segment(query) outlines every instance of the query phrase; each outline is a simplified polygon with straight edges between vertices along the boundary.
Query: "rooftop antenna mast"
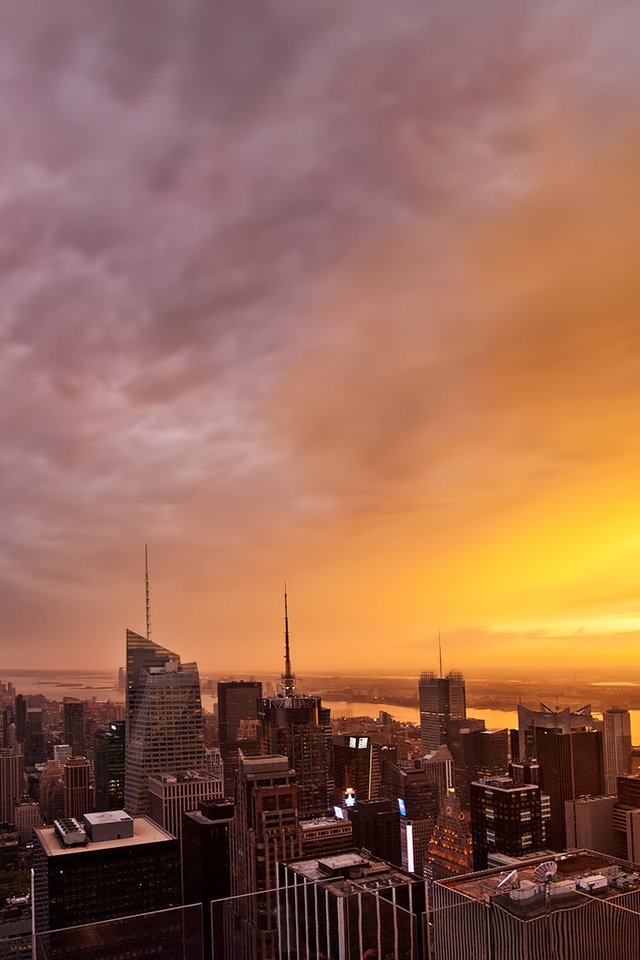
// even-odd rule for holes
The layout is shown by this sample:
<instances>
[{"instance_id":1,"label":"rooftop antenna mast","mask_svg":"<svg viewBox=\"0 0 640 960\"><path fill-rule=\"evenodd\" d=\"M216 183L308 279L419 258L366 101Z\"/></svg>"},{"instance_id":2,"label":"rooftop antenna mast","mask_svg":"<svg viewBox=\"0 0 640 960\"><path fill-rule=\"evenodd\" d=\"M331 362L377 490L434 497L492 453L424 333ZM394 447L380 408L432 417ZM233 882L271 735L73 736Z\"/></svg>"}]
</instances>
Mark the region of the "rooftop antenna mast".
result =
<instances>
[{"instance_id":1,"label":"rooftop antenna mast","mask_svg":"<svg viewBox=\"0 0 640 960\"><path fill-rule=\"evenodd\" d=\"M441 634L440 629L438 633L439 657L439 667L440 673L439 673L441 680L443 677L443 670L442 655Z\"/></svg>"},{"instance_id":2,"label":"rooftop antenna mast","mask_svg":"<svg viewBox=\"0 0 640 960\"><path fill-rule=\"evenodd\" d=\"M292 671L290 652L289 625L288 612L288 603L286 583L285 581L284 590L284 609L285 631L285 670L282 676L283 691L284 697L292 697L295 693L295 676Z\"/></svg>"},{"instance_id":3,"label":"rooftop antenna mast","mask_svg":"<svg viewBox=\"0 0 640 960\"><path fill-rule=\"evenodd\" d=\"M146 612L146 636L147 640L151 640L151 616L150 593L149 571L148 558L148 545L145 543L145 590Z\"/></svg>"}]
</instances>

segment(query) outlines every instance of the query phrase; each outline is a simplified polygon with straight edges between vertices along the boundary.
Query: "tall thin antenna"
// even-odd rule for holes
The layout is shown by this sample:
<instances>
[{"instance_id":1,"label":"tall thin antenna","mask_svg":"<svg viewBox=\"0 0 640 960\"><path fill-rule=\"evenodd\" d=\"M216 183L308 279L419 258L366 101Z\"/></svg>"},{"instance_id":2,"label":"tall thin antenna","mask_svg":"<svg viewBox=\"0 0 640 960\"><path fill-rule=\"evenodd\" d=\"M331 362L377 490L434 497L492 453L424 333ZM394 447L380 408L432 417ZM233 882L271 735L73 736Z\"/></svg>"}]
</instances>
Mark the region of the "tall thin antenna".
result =
<instances>
[{"instance_id":1,"label":"tall thin antenna","mask_svg":"<svg viewBox=\"0 0 640 960\"><path fill-rule=\"evenodd\" d=\"M441 633L439 629L438 634L439 656L439 662L440 678L443 679L443 669L442 656Z\"/></svg>"},{"instance_id":2,"label":"tall thin antenna","mask_svg":"<svg viewBox=\"0 0 640 960\"><path fill-rule=\"evenodd\" d=\"M150 593L149 571L148 558L148 545L145 543L145 589L146 611L146 636L147 640L151 640L151 616Z\"/></svg>"},{"instance_id":3,"label":"tall thin antenna","mask_svg":"<svg viewBox=\"0 0 640 960\"><path fill-rule=\"evenodd\" d=\"M295 690L295 676L292 671L290 652L289 625L288 612L288 603L286 581L284 587L284 609L285 631L285 669L282 677L283 691L284 697L290 697L294 696Z\"/></svg>"}]
</instances>

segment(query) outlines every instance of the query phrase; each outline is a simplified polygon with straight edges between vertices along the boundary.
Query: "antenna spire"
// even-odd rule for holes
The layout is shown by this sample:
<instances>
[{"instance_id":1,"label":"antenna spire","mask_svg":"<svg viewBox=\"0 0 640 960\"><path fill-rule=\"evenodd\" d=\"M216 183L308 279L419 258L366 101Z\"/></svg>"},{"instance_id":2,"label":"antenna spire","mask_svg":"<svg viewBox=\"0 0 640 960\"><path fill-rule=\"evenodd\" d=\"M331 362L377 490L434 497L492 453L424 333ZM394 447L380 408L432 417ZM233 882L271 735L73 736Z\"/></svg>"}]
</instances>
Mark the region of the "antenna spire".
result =
<instances>
[{"instance_id":1,"label":"antenna spire","mask_svg":"<svg viewBox=\"0 0 640 960\"><path fill-rule=\"evenodd\" d=\"M442 652L441 637L441 633L439 629L438 634L439 658L439 667L440 677L442 680L443 676Z\"/></svg>"},{"instance_id":2,"label":"antenna spire","mask_svg":"<svg viewBox=\"0 0 640 960\"><path fill-rule=\"evenodd\" d=\"M295 693L295 676L292 671L290 652L289 625L287 589L285 581L284 588L284 610L285 632L285 669L282 677L283 695L286 697L292 697Z\"/></svg>"},{"instance_id":3,"label":"antenna spire","mask_svg":"<svg viewBox=\"0 0 640 960\"><path fill-rule=\"evenodd\" d=\"M145 590L146 612L146 636L147 640L151 640L151 616L150 593L149 568L148 561L148 545L145 543Z\"/></svg>"}]
</instances>

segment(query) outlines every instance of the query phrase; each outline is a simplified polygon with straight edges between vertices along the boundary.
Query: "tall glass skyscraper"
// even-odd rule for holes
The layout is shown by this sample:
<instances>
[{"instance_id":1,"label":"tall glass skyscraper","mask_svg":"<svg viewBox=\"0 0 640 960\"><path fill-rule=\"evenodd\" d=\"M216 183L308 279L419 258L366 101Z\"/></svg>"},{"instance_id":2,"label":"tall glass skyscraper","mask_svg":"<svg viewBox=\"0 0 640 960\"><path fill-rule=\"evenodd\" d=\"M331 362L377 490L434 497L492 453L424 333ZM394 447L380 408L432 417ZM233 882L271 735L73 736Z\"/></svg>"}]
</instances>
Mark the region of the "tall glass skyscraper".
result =
<instances>
[{"instance_id":1,"label":"tall glass skyscraper","mask_svg":"<svg viewBox=\"0 0 640 960\"><path fill-rule=\"evenodd\" d=\"M447 743L449 721L453 719L466 718L466 703L464 677L459 673L452 670L446 677L437 677L432 671L422 673L419 683L419 705L420 711L421 745L423 752L430 752Z\"/></svg>"},{"instance_id":2,"label":"tall glass skyscraper","mask_svg":"<svg viewBox=\"0 0 640 960\"><path fill-rule=\"evenodd\" d=\"M125 808L132 817L148 813L148 776L165 772L177 773L204 768L205 759L203 718L198 669L195 663L182 664L179 655L127 629L126 751L125 772Z\"/></svg>"}]
</instances>

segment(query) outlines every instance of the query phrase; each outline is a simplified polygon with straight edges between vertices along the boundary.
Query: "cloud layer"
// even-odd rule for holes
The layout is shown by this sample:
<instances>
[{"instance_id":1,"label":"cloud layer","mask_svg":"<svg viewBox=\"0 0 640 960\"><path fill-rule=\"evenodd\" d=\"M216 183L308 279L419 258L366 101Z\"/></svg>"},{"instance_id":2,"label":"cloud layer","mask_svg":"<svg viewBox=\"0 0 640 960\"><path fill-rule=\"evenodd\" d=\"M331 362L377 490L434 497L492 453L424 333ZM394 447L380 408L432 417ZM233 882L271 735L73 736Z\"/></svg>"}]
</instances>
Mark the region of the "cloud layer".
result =
<instances>
[{"instance_id":1,"label":"cloud layer","mask_svg":"<svg viewBox=\"0 0 640 960\"><path fill-rule=\"evenodd\" d=\"M439 0L209 3L205 0L47 4L25 2L0 9L0 276L0 367L5 401L0 409L1 617L12 666L50 665L64 639L70 660L93 663L96 638L106 665L118 664L123 626L139 626L142 544L152 542L156 634L213 669L277 668L280 580L289 577L298 609L299 661L305 669L329 667L327 650L341 650L348 668L359 667L361 644L370 641L376 665L418 667L431 653L426 639L440 626L456 632L464 665L478 663L476 631L530 636L526 624L615 622L633 607L632 564L638 560L638 283L636 276L640 71L635 48L640 12L633 3L570 2L453 4ZM535 636L520 645L523 662L535 651Z\"/></svg>"}]
</instances>

